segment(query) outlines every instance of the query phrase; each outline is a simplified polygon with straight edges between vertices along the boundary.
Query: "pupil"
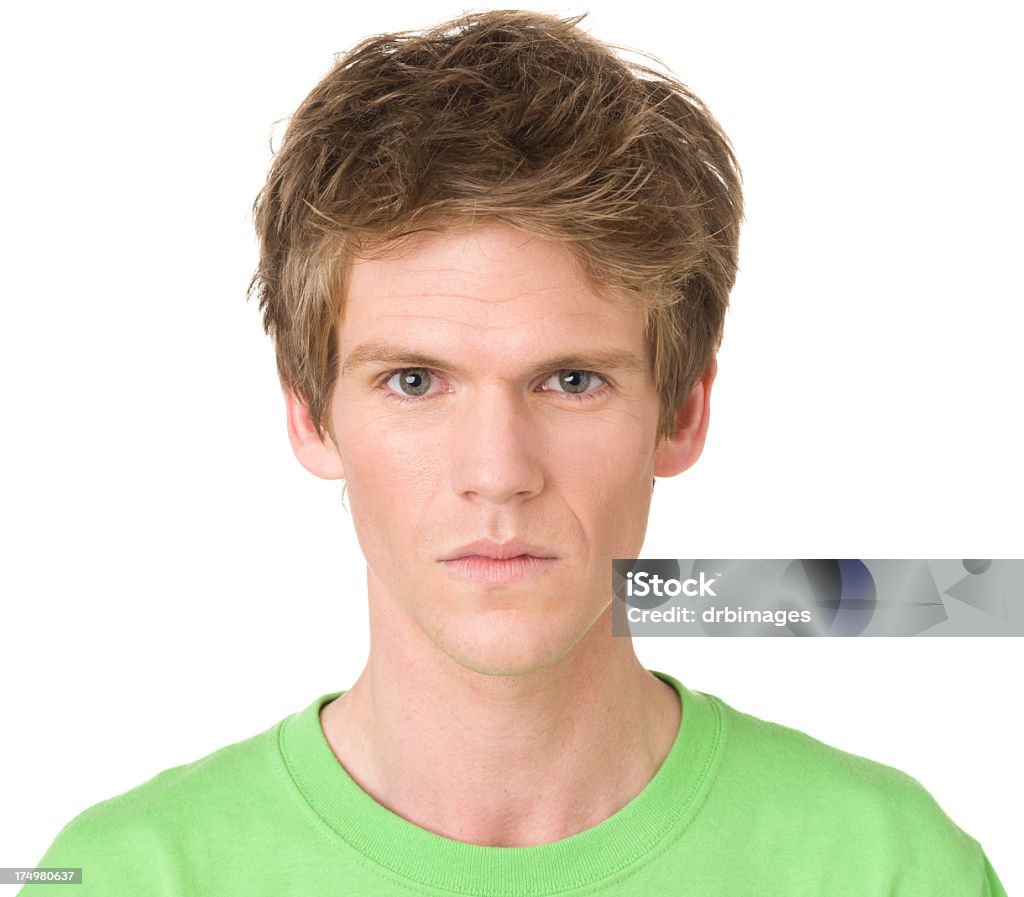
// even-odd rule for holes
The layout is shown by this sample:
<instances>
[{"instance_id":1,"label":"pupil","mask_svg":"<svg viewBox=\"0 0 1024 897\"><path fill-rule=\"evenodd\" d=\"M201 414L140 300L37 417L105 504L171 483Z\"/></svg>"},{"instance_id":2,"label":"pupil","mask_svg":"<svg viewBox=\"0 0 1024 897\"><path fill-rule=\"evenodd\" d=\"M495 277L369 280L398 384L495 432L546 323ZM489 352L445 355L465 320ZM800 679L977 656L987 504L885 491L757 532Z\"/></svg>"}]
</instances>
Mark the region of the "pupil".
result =
<instances>
[{"instance_id":1,"label":"pupil","mask_svg":"<svg viewBox=\"0 0 1024 897\"><path fill-rule=\"evenodd\" d=\"M400 375L400 382L404 392L410 395L422 395L426 393L429 387L429 373L424 369L411 369Z\"/></svg>"},{"instance_id":2,"label":"pupil","mask_svg":"<svg viewBox=\"0 0 1024 897\"><path fill-rule=\"evenodd\" d=\"M582 371L569 371L563 373L561 379L564 387L566 387L567 391L577 393L584 392L589 384L589 373Z\"/></svg>"}]
</instances>

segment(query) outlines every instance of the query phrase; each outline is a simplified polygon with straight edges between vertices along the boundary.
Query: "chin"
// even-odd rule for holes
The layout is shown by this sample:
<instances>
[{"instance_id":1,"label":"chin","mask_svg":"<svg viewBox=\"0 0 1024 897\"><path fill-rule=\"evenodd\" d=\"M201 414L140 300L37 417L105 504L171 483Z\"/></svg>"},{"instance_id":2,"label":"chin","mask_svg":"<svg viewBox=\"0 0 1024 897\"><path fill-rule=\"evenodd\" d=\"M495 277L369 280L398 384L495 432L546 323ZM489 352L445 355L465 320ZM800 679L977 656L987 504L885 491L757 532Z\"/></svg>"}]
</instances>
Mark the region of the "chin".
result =
<instances>
[{"instance_id":1,"label":"chin","mask_svg":"<svg viewBox=\"0 0 1024 897\"><path fill-rule=\"evenodd\" d=\"M558 626L549 617L524 619L521 614L503 613L491 614L476 624L447 630L438 634L434 639L439 648L461 667L483 675L496 676L522 676L545 669L560 660L581 640L589 627L586 620L564 621Z\"/></svg>"}]
</instances>

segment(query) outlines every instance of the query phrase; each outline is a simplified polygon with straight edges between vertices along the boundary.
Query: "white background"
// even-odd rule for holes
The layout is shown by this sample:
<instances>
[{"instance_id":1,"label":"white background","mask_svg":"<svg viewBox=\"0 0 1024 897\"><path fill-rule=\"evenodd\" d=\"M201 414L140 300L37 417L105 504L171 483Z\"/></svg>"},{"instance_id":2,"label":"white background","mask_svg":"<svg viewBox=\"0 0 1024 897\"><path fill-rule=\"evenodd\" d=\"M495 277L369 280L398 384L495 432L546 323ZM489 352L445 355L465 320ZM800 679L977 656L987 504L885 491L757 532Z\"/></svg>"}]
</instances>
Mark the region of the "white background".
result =
<instances>
[{"instance_id":1,"label":"white background","mask_svg":"<svg viewBox=\"0 0 1024 897\"><path fill-rule=\"evenodd\" d=\"M2 470L0 866L32 866L64 824L87 806L268 727L326 692L350 686L367 649L364 570L339 487L307 475L291 455L270 345L244 292L256 260L249 209L270 162L268 140L341 51L374 32L428 25L463 11L447 3L170 5L63 3L18 7L2 38L3 465ZM690 473L657 483L645 557L1014 557L1021 549L1020 215L1019 48L1003 4L856 3L681 3L668 15L651 3L596 0L585 7L524 5L563 14L591 11L585 25L596 37L654 52L707 102L734 141L744 171L748 212L705 455ZM1019 809L1024 803L1017 719L1024 662L1016 639L644 639L637 642L641 660L750 713L806 731L827 742L903 769L922 782L957 823L982 843L1011 894L1024 888Z\"/></svg>"}]
</instances>

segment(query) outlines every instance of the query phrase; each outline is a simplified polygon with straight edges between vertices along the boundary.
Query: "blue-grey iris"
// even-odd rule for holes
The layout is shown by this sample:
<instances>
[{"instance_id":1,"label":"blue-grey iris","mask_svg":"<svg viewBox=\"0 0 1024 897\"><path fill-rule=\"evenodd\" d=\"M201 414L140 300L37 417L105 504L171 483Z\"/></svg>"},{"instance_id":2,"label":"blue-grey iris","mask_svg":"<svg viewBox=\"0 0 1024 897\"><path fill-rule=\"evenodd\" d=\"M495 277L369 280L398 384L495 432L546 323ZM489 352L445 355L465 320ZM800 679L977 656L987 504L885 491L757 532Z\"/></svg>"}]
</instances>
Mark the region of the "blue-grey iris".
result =
<instances>
[{"instance_id":1,"label":"blue-grey iris","mask_svg":"<svg viewBox=\"0 0 1024 897\"><path fill-rule=\"evenodd\" d=\"M401 372L398 379L401 385L402 391L411 396L421 396L427 393L430 386L431 378L430 372L422 368L410 368Z\"/></svg>"},{"instance_id":2,"label":"blue-grey iris","mask_svg":"<svg viewBox=\"0 0 1024 897\"><path fill-rule=\"evenodd\" d=\"M591 374L586 371L562 371L559 375L560 382L567 392L576 393L580 393L585 392L590 384Z\"/></svg>"}]
</instances>

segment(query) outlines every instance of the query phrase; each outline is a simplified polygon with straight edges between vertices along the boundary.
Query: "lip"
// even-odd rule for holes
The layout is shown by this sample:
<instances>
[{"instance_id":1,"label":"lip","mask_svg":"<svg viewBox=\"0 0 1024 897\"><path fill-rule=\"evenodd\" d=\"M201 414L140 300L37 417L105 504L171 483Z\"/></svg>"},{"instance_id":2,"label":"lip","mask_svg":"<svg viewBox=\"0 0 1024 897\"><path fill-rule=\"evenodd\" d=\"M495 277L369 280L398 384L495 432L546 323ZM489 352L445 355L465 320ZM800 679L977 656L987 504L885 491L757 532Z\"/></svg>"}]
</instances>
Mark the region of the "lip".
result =
<instances>
[{"instance_id":1,"label":"lip","mask_svg":"<svg viewBox=\"0 0 1024 897\"><path fill-rule=\"evenodd\" d=\"M458 578L488 585L507 585L541 574L557 563L558 558L546 549L520 540L515 540L499 543L489 540L478 540L456 550L440 561L447 571Z\"/></svg>"},{"instance_id":2,"label":"lip","mask_svg":"<svg viewBox=\"0 0 1024 897\"><path fill-rule=\"evenodd\" d=\"M521 540L515 539L500 543L492 540L483 539L474 541L455 550L440 560L446 562L468 557L476 557L499 560L510 559L525 555L539 559L555 559L556 555L544 548Z\"/></svg>"}]
</instances>

